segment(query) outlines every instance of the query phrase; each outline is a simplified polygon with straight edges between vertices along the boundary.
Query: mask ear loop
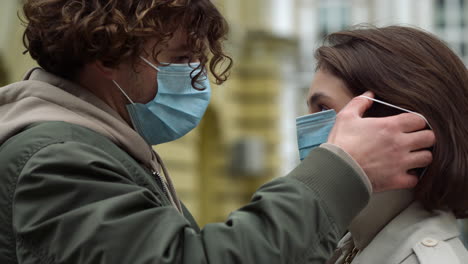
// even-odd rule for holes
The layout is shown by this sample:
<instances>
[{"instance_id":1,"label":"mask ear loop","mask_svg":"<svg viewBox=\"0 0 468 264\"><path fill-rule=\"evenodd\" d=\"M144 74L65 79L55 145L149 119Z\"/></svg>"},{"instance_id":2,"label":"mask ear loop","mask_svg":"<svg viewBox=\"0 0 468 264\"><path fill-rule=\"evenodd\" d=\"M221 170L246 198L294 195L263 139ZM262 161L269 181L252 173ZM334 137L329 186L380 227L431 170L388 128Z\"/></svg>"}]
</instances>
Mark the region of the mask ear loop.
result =
<instances>
[{"instance_id":1,"label":"mask ear loop","mask_svg":"<svg viewBox=\"0 0 468 264\"><path fill-rule=\"evenodd\" d=\"M402 111L414 114L422 118L426 123L431 130L433 130L432 126L430 124L426 118L422 115L416 112L391 104L380 100L368 97L368 96L361 95L358 97L362 97L378 103L391 107L398 109ZM420 179L422 179L427 170L428 167L425 167L419 178Z\"/></svg>"},{"instance_id":2,"label":"mask ear loop","mask_svg":"<svg viewBox=\"0 0 468 264\"><path fill-rule=\"evenodd\" d=\"M131 99L125 92L118 83L114 80L112 80L113 82L120 90L128 100L131 104L135 105L135 104ZM157 71L159 72L161 70L156 66L154 65L146 59L144 57L140 56L141 59L146 63Z\"/></svg>"},{"instance_id":3,"label":"mask ear loop","mask_svg":"<svg viewBox=\"0 0 468 264\"><path fill-rule=\"evenodd\" d=\"M414 114L422 118L426 123L431 130L433 130L432 126L431 126L426 118L422 115L416 112L409 110L403 108L386 102L384 102L380 100L372 98L362 95L358 97L362 97L376 102L382 104L398 109L402 111Z\"/></svg>"},{"instance_id":4,"label":"mask ear loop","mask_svg":"<svg viewBox=\"0 0 468 264\"><path fill-rule=\"evenodd\" d=\"M146 63L157 71L159 72L160 70L158 67L153 64L148 60L145 58L141 56L139 57Z\"/></svg>"},{"instance_id":5,"label":"mask ear loop","mask_svg":"<svg viewBox=\"0 0 468 264\"><path fill-rule=\"evenodd\" d=\"M128 100L131 104L135 105L135 104L125 92L118 83L114 80L112 80L113 82L120 90Z\"/></svg>"}]
</instances>

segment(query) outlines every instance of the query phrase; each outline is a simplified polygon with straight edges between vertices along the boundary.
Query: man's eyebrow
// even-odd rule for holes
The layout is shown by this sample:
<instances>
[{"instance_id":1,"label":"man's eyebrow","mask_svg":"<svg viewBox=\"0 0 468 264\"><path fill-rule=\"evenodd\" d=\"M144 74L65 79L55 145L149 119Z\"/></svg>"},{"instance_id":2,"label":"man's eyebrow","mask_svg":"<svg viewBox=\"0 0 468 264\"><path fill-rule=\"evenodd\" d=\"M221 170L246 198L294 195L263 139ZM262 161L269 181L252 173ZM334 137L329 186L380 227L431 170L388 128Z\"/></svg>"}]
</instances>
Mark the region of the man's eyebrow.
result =
<instances>
[{"instance_id":1,"label":"man's eyebrow","mask_svg":"<svg viewBox=\"0 0 468 264\"><path fill-rule=\"evenodd\" d=\"M307 101L307 105L310 106L317 104L317 100L318 102L321 98L328 97L328 96L320 92L316 92L318 93L314 93Z\"/></svg>"}]
</instances>

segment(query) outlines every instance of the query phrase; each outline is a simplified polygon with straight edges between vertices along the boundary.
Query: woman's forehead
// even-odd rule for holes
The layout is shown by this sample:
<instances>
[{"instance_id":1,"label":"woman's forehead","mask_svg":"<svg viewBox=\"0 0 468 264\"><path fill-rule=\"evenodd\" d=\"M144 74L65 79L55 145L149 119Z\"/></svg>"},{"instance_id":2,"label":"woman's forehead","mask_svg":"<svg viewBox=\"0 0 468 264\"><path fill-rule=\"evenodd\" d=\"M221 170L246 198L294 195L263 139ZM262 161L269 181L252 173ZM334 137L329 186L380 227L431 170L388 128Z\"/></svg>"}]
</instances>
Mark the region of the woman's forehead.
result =
<instances>
[{"instance_id":1,"label":"woman's forehead","mask_svg":"<svg viewBox=\"0 0 468 264\"><path fill-rule=\"evenodd\" d=\"M321 70L319 69L316 73L313 80L309 90L309 96L311 96L315 93L320 93L325 95L332 96L347 95L352 96L352 92L348 89L344 81L337 77L327 71Z\"/></svg>"}]
</instances>

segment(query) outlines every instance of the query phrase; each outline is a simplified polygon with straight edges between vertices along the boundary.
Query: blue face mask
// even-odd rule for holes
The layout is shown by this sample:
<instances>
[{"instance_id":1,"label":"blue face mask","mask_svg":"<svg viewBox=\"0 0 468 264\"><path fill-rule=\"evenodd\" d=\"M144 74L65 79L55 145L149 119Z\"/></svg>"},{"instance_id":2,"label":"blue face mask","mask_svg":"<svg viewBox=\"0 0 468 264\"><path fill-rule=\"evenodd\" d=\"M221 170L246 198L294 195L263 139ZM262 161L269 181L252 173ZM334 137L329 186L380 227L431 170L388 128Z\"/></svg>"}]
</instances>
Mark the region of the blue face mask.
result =
<instances>
[{"instance_id":1,"label":"blue face mask","mask_svg":"<svg viewBox=\"0 0 468 264\"><path fill-rule=\"evenodd\" d=\"M198 125L206 110L209 104L211 94L211 90L209 80L207 76L202 76L200 82L196 84L196 87L204 90L197 90L192 87L191 78L192 67L197 67L198 65L193 63L189 66L185 64L172 64L168 66L157 67L144 58L140 58L157 71L158 92L155 98L146 104L135 103L130 99L119 85L114 81L117 87L121 90L131 103L126 106L134 127L137 132L151 145L155 145L175 140L185 135Z\"/></svg>"},{"instance_id":2,"label":"blue face mask","mask_svg":"<svg viewBox=\"0 0 468 264\"><path fill-rule=\"evenodd\" d=\"M297 137L299 149L299 155L301 161L307 156L312 149L326 142L329 134L335 123L336 117L336 113L333 109L320 112L316 113L299 117L296 120L297 133Z\"/></svg>"},{"instance_id":3,"label":"blue face mask","mask_svg":"<svg viewBox=\"0 0 468 264\"><path fill-rule=\"evenodd\" d=\"M309 153L312 149L326 142L336 120L336 112L333 110L324 111L299 117L296 119L297 135L300 159L302 161ZM362 97L387 106L398 109L405 112L416 114L426 121L426 123L431 130L432 128L428 121L423 115L379 100L365 96L360 96Z\"/></svg>"}]
</instances>

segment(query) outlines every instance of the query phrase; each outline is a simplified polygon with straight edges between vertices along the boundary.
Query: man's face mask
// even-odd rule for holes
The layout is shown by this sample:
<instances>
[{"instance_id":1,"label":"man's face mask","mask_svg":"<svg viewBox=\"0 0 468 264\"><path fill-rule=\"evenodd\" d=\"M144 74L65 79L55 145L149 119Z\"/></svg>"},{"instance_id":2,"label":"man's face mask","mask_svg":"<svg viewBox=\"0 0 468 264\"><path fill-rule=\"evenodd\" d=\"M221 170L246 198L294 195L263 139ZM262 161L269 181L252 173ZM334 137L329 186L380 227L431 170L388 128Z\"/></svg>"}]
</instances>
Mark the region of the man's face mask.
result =
<instances>
[{"instance_id":1,"label":"man's face mask","mask_svg":"<svg viewBox=\"0 0 468 264\"><path fill-rule=\"evenodd\" d=\"M155 145L175 140L185 135L198 125L206 110L209 104L211 93L209 80L206 75L196 86L204 90L197 90L192 87L191 78L192 67L196 68L199 64L191 63L191 67L185 64L171 64L167 66L158 67L154 65L145 58L139 57L146 63L158 72L157 76L158 92L154 99L145 104L135 103L130 99L116 81L112 81L118 87L131 103L126 106L135 130L151 145Z\"/></svg>"},{"instance_id":2,"label":"man's face mask","mask_svg":"<svg viewBox=\"0 0 468 264\"><path fill-rule=\"evenodd\" d=\"M297 136L300 160L302 161L309 153L313 148L317 147L326 142L336 120L336 114L335 110L324 111L299 117L296 120ZM381 104L398 109L405 112L416 114L425 120L429 128L432 128L425 117L420 114L382 101L365 96L360 96Z\"/></svg>"}]
</instances>

